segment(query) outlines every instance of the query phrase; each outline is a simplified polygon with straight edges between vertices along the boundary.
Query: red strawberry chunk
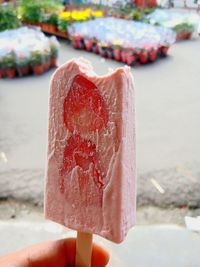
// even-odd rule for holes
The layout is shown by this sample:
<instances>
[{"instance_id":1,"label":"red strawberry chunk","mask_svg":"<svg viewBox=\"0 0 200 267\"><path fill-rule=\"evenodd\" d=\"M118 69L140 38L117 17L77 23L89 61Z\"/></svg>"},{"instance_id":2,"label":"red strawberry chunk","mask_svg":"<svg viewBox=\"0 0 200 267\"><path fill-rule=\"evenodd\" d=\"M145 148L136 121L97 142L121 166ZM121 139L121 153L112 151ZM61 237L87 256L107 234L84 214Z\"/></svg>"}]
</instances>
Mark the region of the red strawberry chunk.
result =
<instances>
[{"instance_id":1,"label":"red strawberry chunk","mask_svg":"<svg viewBox=\"0 0 200 267\"><path fill-rule=\"evenodd\" d=\"M68 140L67 145L65 148L64 153L63 164L61 169L60 174L62 178L60 183L60 187L62 194L64 191L64 178L68 173L72 171L72 169L78 166L80 167L79 174L79 184L81 191L83 188L87 183L88 177L88 173L87 173L89 169L91 164L92 164L92 173L93 179L98 188L101 189L104 185L99 167L98 168L96 157L95 158L96 152L96 145L91 142L90 140L82 139L80 135L76 134L71 136Z\"/></svg>"},{"instance_id":2,"label":"red strawberry chunk","mask_svg":"<svg viewBox=\"0 0 200 267\"><path fill-rule=\"evenodd\" d=\"M108 122L108 111L104 100L95 84L90 81L81 75L76 75L72 83L71 87L65 99L64 104L64 122L67 128L72 132L80 133L85 134L96 131L96 130L100 130L106 127Z\"/></svg>"}]
</instances>

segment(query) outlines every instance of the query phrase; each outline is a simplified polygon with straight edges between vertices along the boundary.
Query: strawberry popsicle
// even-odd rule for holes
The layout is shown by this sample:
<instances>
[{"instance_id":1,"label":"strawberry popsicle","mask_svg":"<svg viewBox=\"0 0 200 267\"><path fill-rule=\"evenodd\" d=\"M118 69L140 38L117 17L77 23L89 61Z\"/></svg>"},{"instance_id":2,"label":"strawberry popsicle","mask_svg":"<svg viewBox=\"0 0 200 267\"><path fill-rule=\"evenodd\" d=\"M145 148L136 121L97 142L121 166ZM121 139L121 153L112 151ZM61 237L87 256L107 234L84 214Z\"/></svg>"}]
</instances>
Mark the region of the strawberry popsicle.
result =
<instances>
[{"instance_id":1,"label":"strawberry popsicle","mask_svg":"<svg viewBox=\"0 0 200 267\"><path fill-rule=\"evenodd\" d=\"M135 181L136 177L135 136L134 91L133 79L129 67L119 68L111 74L104 76L97 76L94 72L90 63L81 58L71 60L57 69L52 78L50 88L48 142L48 158L45 194L45 217L72 229L86 233L97 234L118 244L123 241L128 231L135 224L136 204L136 188Z\"/></svg>"}]
</instances>

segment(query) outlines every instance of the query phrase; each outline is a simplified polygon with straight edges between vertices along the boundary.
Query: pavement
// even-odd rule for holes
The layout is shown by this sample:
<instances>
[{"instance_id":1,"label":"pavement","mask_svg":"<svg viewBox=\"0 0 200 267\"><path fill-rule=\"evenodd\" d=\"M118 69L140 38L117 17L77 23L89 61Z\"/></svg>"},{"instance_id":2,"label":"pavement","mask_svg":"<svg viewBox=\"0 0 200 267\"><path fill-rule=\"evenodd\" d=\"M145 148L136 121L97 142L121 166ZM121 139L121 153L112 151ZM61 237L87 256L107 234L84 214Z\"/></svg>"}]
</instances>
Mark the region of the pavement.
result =
<instances>
[{"instance_id":1,"label":"pavement","mask_svg":"<svg viewBox=\"0 0 200 267\"><path fill-rule=\"evenodd\" d=\"M111 255L109 267L149 267L149 265L153 267L200 267L199 249L200 245L200 232L192 232L186 229L184 220L185 216L195 217L200 214L200 210L191 210L186 207L181 209L174 208L163 209L151 206L138 208L137 213L137 225L129 231L127 237L122 243L117 245L102 238L97 236L94 237L95 242L101 245L107 249ZM76 235L74 231L69 230L55 223L49 221L45 221L42 208L38 206L23 202L17 202L13 200L0 202L0 244L4 244L0 248L0 256L22 249L27 246L48 240L53 240L62 238L73 237Z\"/></svg>"},{"instance_id":2,"label":"pavement","mask_svg":"<svg viewBox=\"0 0 200 267\"><path fill-rule=\"evenodd\" d=\"M110 261L108 266L117 267L150 267L167 267L171 266L176 267L199 267L200 265L199 251L200 243L200 235L189 231L181 227L173 225L156 225L152 226L137 226L129 231L128 235L125 241L119 245L113 243L105 240L103 238L95 236L94 241L107 249L110 254ZM27 246L40 242L75 236L75 232L65 229L61 226L52 222L36 221L0 221L0 243L4 245L0 247L0 256L19 250Z\"/></svg>"}]
</instances>

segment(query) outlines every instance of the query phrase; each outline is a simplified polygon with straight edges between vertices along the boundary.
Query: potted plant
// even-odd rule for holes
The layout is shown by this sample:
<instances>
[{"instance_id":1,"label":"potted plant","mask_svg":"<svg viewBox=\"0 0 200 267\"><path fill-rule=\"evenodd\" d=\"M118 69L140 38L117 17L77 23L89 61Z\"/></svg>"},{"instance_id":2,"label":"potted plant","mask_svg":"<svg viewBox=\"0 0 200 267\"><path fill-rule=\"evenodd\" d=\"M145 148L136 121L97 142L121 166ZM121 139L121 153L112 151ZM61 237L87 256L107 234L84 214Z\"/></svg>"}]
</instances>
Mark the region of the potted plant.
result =
<instances>
[{"instance_id":1,"label":"potted plant","mask_svg":"<svg viewBox=\"0 0 200 267\"><path fill-rule=\"evenodd\" d=\"M148 53L146 49L144 48L140 48L139 51L140 49L138 56L139 60L141 64L146 64L148 60Z\"/></svg>"},{"instance_id":2,"label":"potted plant","mask_svg":"<svg viewBox=\"0 0 200 267\"><path fill-rule=\"evenodd\" d=\"M8 4L9 5L0 5L0 31L3 31L9 29L14 29L20 26L20 22L17 16L17 14L16 10L12 5Z\"/></svg>"},{"instance_id":3,"label":"potted plant","mask_svg":"<svg viewBox=\"0 0 200 267\"><path fill-rule=\"evenodd\" d=\"M81 35L76 35L72 37L72 44L75 49L82 49L84 47L84 40L83 40ZM82 41L83 43L81 43Z\"/></svg>"},{"instance_id":4,"label":"potted plant","mask_svg":"<svg viewBox=\"0 0 200 267\"><path fill-rule=\"evenodd\" d=\"M16 64L18 73L20 76L24 76L29 74L30 70L29 62L29 58L25 57L19 57L18 59L17 57Z\"/></svg>"},{"instance_id":5,"label":"potted plant","mask_svg":"<svg viewBox=\"0 0 200 267\"><path fill-rule=\"evenodd\" d=\"M50 67L51 52L49 49L45 49L44 54L43 53L44 60L43 65L44 71L47 71Z\"/></svg>"},{"instance_id":6,"label":"potted plant","mask_svg":"<svg viewBox=\"0 0 200 267\"><path fill-rule=\"evenodd\" d=\"M5 70L4 73L6 77L13 78L16 76L16 66L15 57L14 53L11 53L7 55L2 57L1 64L2 64L2 68Z\"/></svg>"},{"instance_id":7,"label":"potted plant","mask_svg":"<svg viewBox=\"0 0 200 267\"><path fill-rule=\"evenodd\" d=\"M53 14L50 14L47 20L48 21L46 21L49 26L49 30L51 33L55 33L58 25L58 15L55 13L51 13Z\"/></svg>"},{"instance_id":8,"label":"potted plant","mask_svg":"<svg viewBox=\"0 0 200 267\"><path fill-rule=\"evenodd\" d=\"M100 43L99 44L99 52L101 56L107 58L108 57L107 50L107 43L102 42Z\"/></svg>"},{"instance_id":9,"label":"potted plant","mask_svg":"<svg viewBox=\"0 0 200 267\"><path fill-rule=\"evenodd\" d=\"M186 22L178 24L177 25L173 27L173 29L176 33L176 39L179 40L187 39L191 38L192 34L194 31L194 25L190 23Z\"/></svg>"},{"instance_id":10,"label":"potted plant","mask_svg":"<svg viewBox=\"0 0 200 267\"><path fill-rule=\"evenodd\" d=\"M69 22L68 20L59 18L58 23L58 27L59 31L61 31L63 33L67 33L67 30Z\"/></svg>"},{"instance_id":11,"label":"potted plant","mask_svg":"<svg viewBox=\"0 0 200 267\"><path fill-rule=\"evenodd\" d=\"M113 55L115 60L120 61L121 61L121 48L119 43L118 42L114 42L113 45Z\"/></svg>"},{"instance_id":12,"label":"potted plant","mask_svg":"<svg viewBox=\"0 0 200 267\"><path fill-rule=\"evenodd\" d=\"M2 78L6 76L5 69L3 66L2 59L1 57L0 59L0 78Z\"/></svg>"},{"instance_id":13,"label":"potted plant","mask_svg":"<svg viewBox=\"0 0 200 267\"><path fill-rule=\"evenodd\" d=\"M131 49L127 51L126 63L131 66L137 61L138 53L136 49Z\"/></svg>"},{"instance_id":14,"label":"potted plant","mask_svg":"<svg viewBox=\"0 0 200 267\"><path fill-rule=\"evenodd\" d=\"M30 54L31 63L32 69L34 74L39 75L41 75L44 71L44 64L43 66L44 61L44 57L42 53L40 52L42 51L32 51Z\"/></svg>"},{"instance_id":15,"label":"potted plant","mask_svg":"<svg viewBox=\"0 0 200 267\"><path fill-rule=\"evenodd\" d=\"M92 51L93 52L97 54L99 54L99 49L100 51L99 47L98 40L94 38L93 37Z\"/></svg>"},{"instance_id":16,"label":"potted plant","mask_svg":"<svg viewBox=\"0 0 200 267\"><path fill-rule=\"evenodd\" d=\"M43 20L42 9L42 4L40 1L26 0L21 0L20 11L20 15L23 21L26 23L33 25L40 26L40 24Z\"/></svg>"},{"instance_id":17,"label":"potted plant","mask_svg":"<svg viewBox=\"0 0 200 267\"><path fill-rule=\"evenodd\" d=\"M141 21L142 19L142 14L141 9L134 9L131 14L132 19L136 21Z\"/></svg>"},{"instance_id":18,"label":"potted plant","mask_svg":"<svg viewBox=\"0 0 200 267\"><path fill-rule=\"evenodd\" d=\"M128 48L124 46L123 48L122 46L121 55L121 61L125 63L127 62L127 53L129 49Z\"/></svg>"},{"instance_id":19,"label":"potted plant","mask_svg":"<svg viewBox=\"0 0 200 267\"><path fill-rule=\"evenodd\" d=\"M50 67L57 67L57 61L58 53L58 49L56 45L52 43L50 45Z\"/></svg>"},{"instance_id":20,"label":"potted plant","mask_svg":"<svg viewBox=\"0 0 200 267\"><path fill-rule=\"evenodd\" d=\"M150 47L149 54L149 59L152 63L153 62L156 60L157 56L157 48L153 47L151 49Z\"/></svg>"},{"instance_id":21,"label":"potted plant","mask_svg":"<svg viewBox=\"0 0 200 267\"><path fill-rule=\"evenodd\" d=\"M160 49L160 55L164 57L166 57L169 49L169 46L167 45L163 46L161 46Z\"/></svg>"},{"instance_id":22,"label":"potted plant","mask_svg":"<svg viewBox=\"0 0 200 267\"><path fill-rule=\"evenodd\" d=\"M93 42L91 38L84 38L84 44L87 51L91 51L92 49Z\"/></svg>"},{"instance_id":23,"label":"potted plant","mask_svg":"<svg viewBox=\"0 0 200 267\"><path fill-rule=\"evenodd\" d=\"M49 23L47 22L50 15L51 14L43 14L43 19L41 23L40 24L41 30L44 32L50 33L49 32L51 33L50 29L51 25L47 24Z\"/></svg>"}]
</instances>

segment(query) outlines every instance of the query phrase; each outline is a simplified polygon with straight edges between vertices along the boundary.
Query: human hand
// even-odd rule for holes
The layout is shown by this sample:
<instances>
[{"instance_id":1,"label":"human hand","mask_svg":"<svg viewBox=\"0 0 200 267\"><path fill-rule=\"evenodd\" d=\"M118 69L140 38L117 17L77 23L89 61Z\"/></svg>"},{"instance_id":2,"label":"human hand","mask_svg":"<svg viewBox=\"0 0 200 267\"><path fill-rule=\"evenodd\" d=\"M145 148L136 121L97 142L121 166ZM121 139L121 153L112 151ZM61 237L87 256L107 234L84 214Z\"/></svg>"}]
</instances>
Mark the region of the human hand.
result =
<instances>
[{"instance_id":1,"label":"human hand","mask_svg":"<svg viewBox=\"0 0 200 267\"><path fill-rule=\"evenodd\" d=\"M75 265L76 243L76 239L72 238L67 239L52 241L47 242L31 246L23 250L6 256L0 257L0 266L3 267L74 267ZM98 245L94 244L92 252L92 260L91 267L105 267L109 260L109 256L108 252Z\"/></svg>"}]
</instances>

